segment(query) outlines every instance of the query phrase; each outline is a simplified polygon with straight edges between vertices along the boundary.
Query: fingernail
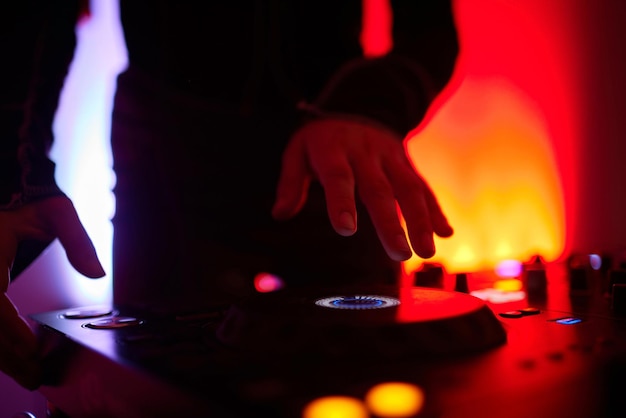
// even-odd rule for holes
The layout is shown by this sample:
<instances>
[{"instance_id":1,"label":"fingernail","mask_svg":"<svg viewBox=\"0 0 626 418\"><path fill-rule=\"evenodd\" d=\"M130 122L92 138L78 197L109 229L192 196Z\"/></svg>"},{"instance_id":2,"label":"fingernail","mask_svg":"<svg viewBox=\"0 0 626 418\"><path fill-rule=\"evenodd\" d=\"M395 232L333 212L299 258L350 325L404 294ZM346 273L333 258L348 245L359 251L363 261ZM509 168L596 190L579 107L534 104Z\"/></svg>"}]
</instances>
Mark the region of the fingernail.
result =
<instances>
[{"instance_id":1,"label":"fingernail","mask_svg":"<svg viewBox=\"0 0 626 418\"><path fill-rule=\"evenodd\" d=\"M106 273L103 267L99 261L97 260L93 260L95 261L92 261L88 268L88 270L84 273L86 277L93 278L100 278L106 275Z\"/></svg>"},{"instance_id":2,"label":"fingernail","mask_svg":"<svg viewBox=\"0 0 626 418\"><path fill-rule=\"evenodd\" d=\"M96 270L98 273L99 277L102 277L106 275L106 273L102 265L101 265L98 261Z\"/></svg>"},{"instance_id":3,"label":"fingernail","mask_svg":"<svg viewBox=\"0 0 626 418\"><path fill-rule=\"evenodd\" d=\"M402 254L405 259L407 259L411 257L412 256L412 252L411 248L410 248L405 235L398 235L396 239L397 248Z\"/></svg>"},{"instance_id":4,"label":"fingernail","mask_svg":"<svg viewBox=\"0 0 626 418\"><path fill-rule=\"evenodd\" d=\"M354 232L356 229L356 225L355 220L351 213L345 211L340 213L339 218L339 223L341 227L342 228L350 232Z\"/></svg>"}]
</instances>

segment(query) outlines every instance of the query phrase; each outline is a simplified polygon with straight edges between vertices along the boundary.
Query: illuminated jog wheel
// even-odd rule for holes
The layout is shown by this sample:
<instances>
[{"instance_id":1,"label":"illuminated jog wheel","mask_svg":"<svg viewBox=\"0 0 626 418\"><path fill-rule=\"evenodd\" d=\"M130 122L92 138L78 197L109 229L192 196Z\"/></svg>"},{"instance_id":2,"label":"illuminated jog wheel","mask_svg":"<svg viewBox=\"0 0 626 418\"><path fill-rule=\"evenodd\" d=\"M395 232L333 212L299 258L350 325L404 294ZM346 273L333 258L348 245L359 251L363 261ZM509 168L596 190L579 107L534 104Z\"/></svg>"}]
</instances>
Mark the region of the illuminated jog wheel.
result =
<instances>
[{"instance_id":1,"label":"illuminated jog wheel","mask_svg":"<svg viewBox=\"0 0 626 418\"><path fill-rule=\"evenodd\" d=\"M483 351L506 342L506 334L499 320L482 300L468 294L418 287L400 289L385 287L358 287L360 288L282 290L274 293L259 294L230 308L217 333L218 339L223 343L242 352L280 357L296 353L307 353L335 358L364 357L372 356L394 358L409 356L413 359L418 358L446 357Z\"/></svg>"},{"instance_id":2,"label":"illuminated jog wheel","mask_svg":"<svg viewBox=\"0 0 626 418\"><path fill-rule=\"evenodd\" d=\"M337 309L359 310L380 309L396 306L400 303L398 299L386 296L376 295L351 295L347 296L335 296L323 298L316 300L315 304L322 307Z\"/></svg>"}]
</instances>

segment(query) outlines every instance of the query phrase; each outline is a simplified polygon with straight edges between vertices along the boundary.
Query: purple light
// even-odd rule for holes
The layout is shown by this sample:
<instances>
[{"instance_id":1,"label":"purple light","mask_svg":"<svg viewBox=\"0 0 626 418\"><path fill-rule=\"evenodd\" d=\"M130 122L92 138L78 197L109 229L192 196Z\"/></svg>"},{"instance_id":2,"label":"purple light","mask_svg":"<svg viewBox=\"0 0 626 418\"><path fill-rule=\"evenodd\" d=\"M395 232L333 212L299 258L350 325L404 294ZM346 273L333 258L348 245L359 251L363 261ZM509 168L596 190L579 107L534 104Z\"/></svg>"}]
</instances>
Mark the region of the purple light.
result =
<instances>
[{"instance_id":1,"label":"purple light","mask_svg":"<svg viewBox=\"0 0 626 418\"><path fill-rule=\"evenodd\" d=\"M596 254L590 254L589 257L589 261L590 265L593 270L599 270L602 266L602 257Z\"/></svg>"},{"instance_id":2,"label":"purple light","mask_svg":"<svg viewBox=\"0 0 626 418\"><path fill-rule=\"evenodd\" d=\"M495 273L500 277L511 278L518 277L522 274L523 267L521 262L516 260L502 260L495 268Z\"/></svg>"},{"instance_id":3,"label":"purple light","mask_svg":"<svg viewBox=\"0 0 626 418\"><path fill-rule=\"evenodd\" d=\"M94 243L105 271L111 272L111 256L112 226L110 222L114 212L114 200L112 190L115 180L111 167L110 139L110 118L116 78L127 62L117 3L107 0L90 0L91 15L77 24L77 45L73 61L66 79L53 126L55 141L50 155L57 165L56 178L59 185L71 198L85 227ZM55 285L65 294L64 298L77 305L90 304L106 304L111 302L111 274L99 280L90 280L75 272L70 265L61 259L60 277L54 279ZM59 255L64 258L62 250Z\"/></svg>"}]
</instances>

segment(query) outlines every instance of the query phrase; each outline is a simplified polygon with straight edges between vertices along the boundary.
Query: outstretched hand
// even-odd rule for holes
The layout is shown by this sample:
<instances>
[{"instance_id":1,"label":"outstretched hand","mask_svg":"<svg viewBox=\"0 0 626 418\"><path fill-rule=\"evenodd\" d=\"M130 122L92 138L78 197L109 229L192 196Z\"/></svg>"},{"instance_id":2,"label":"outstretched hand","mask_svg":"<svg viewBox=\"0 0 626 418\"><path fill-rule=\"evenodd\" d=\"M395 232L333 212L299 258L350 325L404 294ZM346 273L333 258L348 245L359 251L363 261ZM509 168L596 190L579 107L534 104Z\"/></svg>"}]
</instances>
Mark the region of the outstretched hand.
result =
<instances>
[{"instance_id":1,"label":"outstretched hand","mask_svg":"<svg viewBox=\"0 0 626 418\"><path fill-rule=\"evenodd\" d=\"M79 219L72 203L67 197L59 196L40 200L9 211L0 211L0 370L13 378L21 385L29 389L34 389L39 386L41 375L39 366L36 339L25 319L20 316L16 308L6 294L10 280L10 270L16 255L18 243L25 240L49 241L58 238L65 250L70 263L79 272L88 277L95 278L102 277L105 273L97 257L95 249Z\"/></svg>"},{"instance_id":2,"label":"outstretched hand","mask_svg":"<svg viewBox=\"0 0 626 418\"><path fill-rule=\"evenodd\" d=\"M298 213L306 201L310 180L318 180L324 189L328 213L332 226L340 235L349 236L355 233L357 228L357 217L355 201L355 190L367 209L385 250L391 259L401 261L411 257L412 252L397 212L398 204L406 222L407 232L413 249L419 257L430 258L435 252L433 234L443 237L451 236L453 231L429 186L415 170L408 159L402 140L391 132L377 126L358 121L335 119L321 119L306 124L295 133L285 151L277 191L277 196L272 212L275 219L289 219Z\"/></svg>"}]
</instances>

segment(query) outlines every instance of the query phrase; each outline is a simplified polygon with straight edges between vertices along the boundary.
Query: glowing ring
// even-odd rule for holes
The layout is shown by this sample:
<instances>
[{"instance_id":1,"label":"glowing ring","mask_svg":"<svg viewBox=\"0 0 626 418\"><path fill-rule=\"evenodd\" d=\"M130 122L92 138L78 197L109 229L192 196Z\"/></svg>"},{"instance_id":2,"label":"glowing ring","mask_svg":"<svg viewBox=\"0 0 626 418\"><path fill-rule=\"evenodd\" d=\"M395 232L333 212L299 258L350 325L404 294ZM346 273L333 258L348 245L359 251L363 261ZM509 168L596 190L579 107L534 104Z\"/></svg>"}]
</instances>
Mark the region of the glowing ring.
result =
<instances>
[{"instance_id":1,"label":"glowing ring","mask_svg":"<svg viewBox=\"0 0 626 418\"><path fill-rule=\"evenodd\" d=\"M335 296L322 298L315 301L315 304L322 307L335 309L354 310L363 310L387 308L399 305L400 301L393 297L377 295L348 295L344 296Z\"/></svg>"}]
</instances>

